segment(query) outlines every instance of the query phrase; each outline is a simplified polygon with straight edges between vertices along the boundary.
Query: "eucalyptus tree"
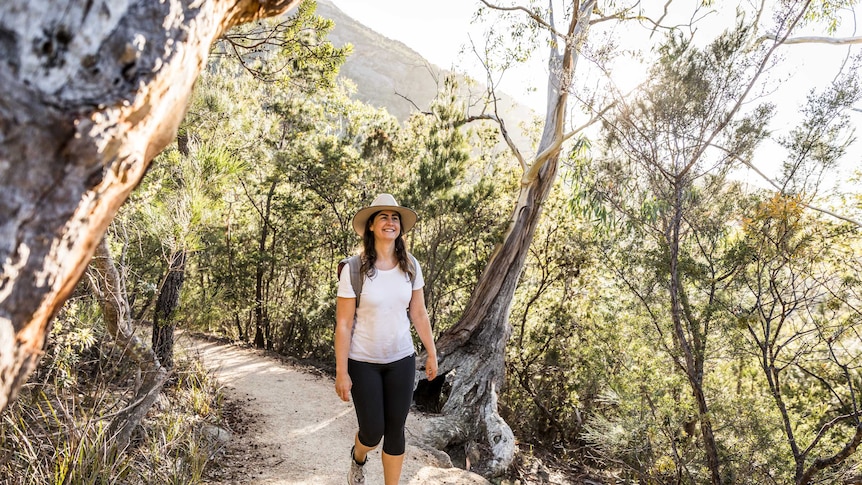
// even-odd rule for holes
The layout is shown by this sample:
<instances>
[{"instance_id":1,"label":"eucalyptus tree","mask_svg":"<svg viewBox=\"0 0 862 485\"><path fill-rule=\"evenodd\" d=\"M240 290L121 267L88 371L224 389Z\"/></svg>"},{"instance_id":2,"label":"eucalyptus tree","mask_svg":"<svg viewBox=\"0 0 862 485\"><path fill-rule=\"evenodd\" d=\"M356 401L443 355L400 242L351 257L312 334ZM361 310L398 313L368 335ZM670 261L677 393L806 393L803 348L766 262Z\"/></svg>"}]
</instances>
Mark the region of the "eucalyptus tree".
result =
<instances>
[{"instance_id":1,"label":"eucalyptus tree","mask_svg":"<svg viewBox=\"0 0 862 485\"><path fill-rule=\"evenodd\" d=\"M728 233L743 198L726 177L738 160L752 160L757 147L766 138L773 107L765 103L744 108L762 84L779 43L756 42L759 26L739 20L738 24L701 49L677 32L668 36L644 86L631 101L622 98L604 127L606 152L599 160L604 166L600 192L614 212L611 218L629 231L623 233L631 246L616 255L638 269L620 276L643 305L659 346L672 366L687 382L703 457L698 462L687 462L675 447L672 456L678 480L719 484L732 477L749 477L754 471L743 458L747 452L730 445L738 436L717 437L716 429L727 429L728 416L719 411L724 404L718 393L720 378L708 363L722 352L724 339L732 326L729 312L721 307L728 300L739 265L728 264ZM808 12L809 2L789 3L772 30L788 37ZM708 472L702 479L698 474L701 464Z\"/></svg>"},{"instance_id":2,"label":"eucalyptus tree","mask_svg":"<svg viewBox=\"0 0 862 485\"><path fill-rule=\"evenodd\" d=\"M299 4L299 0L256 0L195 2L178 0L154 2L144 0L123 3L40 0L23 3L3 3L0 9L3 51L0 73L0 174L0 206L5 217L0 224L0 259L4 267L0 293L0 405L2 410L36 365L53 317L75 286L114 214L143 176L152 159L174 138L189 94L215 40L233 26L282 13Z\"/></svg>"},{"instance_id":3,"label":"eucalyptus tree","mask_svg":"<svg viewBox=\"0 0 862 485\"><path fill-rule=\"evenodd\" d=\"M511 464L515 453L515 442L511 429L498 413L497 395L504 383L506 344L511 334L509 314L513 297L537 226L541 218L543 204L554 186L561 156L581 145L582 139L573 140L610 108L599 99L587 100L576 99L588 118L583 126L571 128L574 110L568 106L578 78L576 68L594 24L638 17L635 13L640 2L568 1L539 6L545 2L531 2L526 6L508 2L504 4L483 0L483 13L497 13L484 49L473 47L483 53L489 89L487 101L476 115L467 111L459 124L482 120L494 122L520 171L518 191L507 227L483 271L459 320L441 335L437 344L441 379L451 386L440 415L426 422L425 439L433 446L440 448L465 446L478 450L481 457L477 469L489 475L499 475ZM497 111L496 83L502 73L498 72L523 59L534 47L547 53L547 101L538 141L532 157L524 155L524 148L516 145L502 114Z\"/></svg>"},{"instance_id":4,"label":"eucalyptus tree","mask_svg":"<svg viewBox=\"0 0 862 485\"><path fill-rule=\"evenodd\" d=\"M491 256L459 320L438 338L437 347L440 364L440 380L445 379L451 387L440 414L426 422L425 437L428 443L440 449L462 445L479 451L480 459L475 468L490 475L499 475L509 467L515 455L515 440L511 429L499 415L497 402L499 390L504 383L505 347L511 332L508 319L511 303L544 202L553 186L563 145L573 134L566 132L567 106L580 48L583 44L596 3L590 0L585 2L572 1L563 13L566 26L563 31L557 31L552 10L515 9L526 15L528 22L540 27L539 32L547 35L549 50L548 102L543 132L534 158L525 157L509 136L502 119L496 113L479 115L469 119L491 119L500 123L501 131L522 171L519 184L519 193L507 228L500 244ZM511 31L523 31L519 26Z\"/></svg>"},{"instance_id":5,"label":"eucalyptus tree","mask_svg":"<svg viewBox=\"0 0 862 485\"><path fill-rule=\"evenodd\" d=\"M707 236L697 226L709 220L709 214L699 214L721 194L731 159L721 153L717 159L705 154L707 146L719 136L728 153L747 153L765 136L764 123L770 115L769 108L764 106L733 126L728 126L752 75L740 66L752 65L744 48L749 34L745 25L738 25L701 51L677 34L670 37L642 95L632 103L620 104L619 117L606 124L607 144L613 150L605 158L610 170L628 169L614 166L618 160L638 175L624 182L618 177L608 178L613 186L605 189L609 200L621 213L642 225L643 237L652 243L650 259L666 297L656 301L657 307L650 310L657 333L669 336L663 344L675 367L686 376L695 402L711 483L720 484L722 472L708 395L705 364L709 356L713 328L718 324L713 307L724 280L715 265L715 254L720 248L722 239Z\"/></svg>"}]
</instances>

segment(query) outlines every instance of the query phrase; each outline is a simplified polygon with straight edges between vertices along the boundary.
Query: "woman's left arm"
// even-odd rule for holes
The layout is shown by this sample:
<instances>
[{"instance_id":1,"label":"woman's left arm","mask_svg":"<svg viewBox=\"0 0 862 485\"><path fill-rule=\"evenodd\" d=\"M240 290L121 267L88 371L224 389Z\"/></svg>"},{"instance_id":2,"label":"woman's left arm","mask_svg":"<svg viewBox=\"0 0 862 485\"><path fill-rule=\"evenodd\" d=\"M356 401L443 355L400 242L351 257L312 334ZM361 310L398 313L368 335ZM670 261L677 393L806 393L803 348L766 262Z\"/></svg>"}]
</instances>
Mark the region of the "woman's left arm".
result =
<instances>
[{"instance_id":1,"label":"woman's left arm","mask_svg":"<svg viewBox=\"0 0 862 485\"><path fill-rule=\"evenodd\" d=\"M425 369L427 379L430 381L436 378L438 368L436 348L424 297L424 289L420 288L412 291L412 295L409 307L409 315L419 337L422 342L427 354Z\"/></svg>"}]
</instances>

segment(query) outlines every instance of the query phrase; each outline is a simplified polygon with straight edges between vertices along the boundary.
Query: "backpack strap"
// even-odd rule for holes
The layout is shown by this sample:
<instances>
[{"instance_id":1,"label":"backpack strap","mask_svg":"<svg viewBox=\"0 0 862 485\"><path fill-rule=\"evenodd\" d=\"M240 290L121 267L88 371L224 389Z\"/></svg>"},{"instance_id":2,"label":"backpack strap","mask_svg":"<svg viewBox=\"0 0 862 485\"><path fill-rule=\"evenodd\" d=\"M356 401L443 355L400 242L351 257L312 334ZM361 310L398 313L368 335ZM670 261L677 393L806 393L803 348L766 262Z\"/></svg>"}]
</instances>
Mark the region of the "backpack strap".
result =
<instances>
[{"instance_id":1,"label":"backpack strap","mask_svg":"<svg viewBox=\"0 0 862 485\"><path fill-rule=\"evenodd\" d=\"M416 258L410 253L408 251L408 257L412 260L414 267L414 273L412 277L410 279L411 286L411 290L412 292L412 287L415 281L415 277L416 271L418 268L418 262Z\"/></svg>"},{"instance_id":2,"label":"backpack strap","mask_svg":"<svg viewBox=\"0 0 862 485\"><path fill-rule=\"evenodd\" d=\"M347 265L350 272L351 285L356 296L356 307L359 306L361 293L364 279L360 273L361 265L360 255L355 255L341 260L338 265L338 275L339 279L343 267Z\"/></svg>"},{"instance_id":3,"label":"backpack strap","mask_svg":"<svg viewBox=\"0 0 862 485\"><path fill-rule=\"evenodd\" d=\"M347 259L348 261L350 272L351 283L354 289L356 296L356 307L358 308L360 301L360 296L362 291L364 279L361 273L361 260L359 255L355 255Z\"/></svg>"}]
</instances>

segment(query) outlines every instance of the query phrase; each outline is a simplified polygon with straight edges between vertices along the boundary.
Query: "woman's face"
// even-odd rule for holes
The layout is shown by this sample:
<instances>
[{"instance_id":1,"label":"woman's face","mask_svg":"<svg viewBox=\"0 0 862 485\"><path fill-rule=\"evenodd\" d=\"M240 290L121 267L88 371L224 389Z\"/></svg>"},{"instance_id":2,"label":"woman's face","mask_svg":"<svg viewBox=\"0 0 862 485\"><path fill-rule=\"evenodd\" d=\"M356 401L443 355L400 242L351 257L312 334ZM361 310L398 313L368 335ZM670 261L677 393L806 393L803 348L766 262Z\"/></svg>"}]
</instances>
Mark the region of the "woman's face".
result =
<instances>
[{"instance_id":1,"label":"woman's face","mask_svg":"<svg viewBox=\"0 0 862 485\"><path fill-rule=\"evenodd\" d=\"M400 215L397 211L384 210L377 213L374 217L370 229L377 240L395 240L401 234L401 224Z\"/></svg>"}]
</instances>

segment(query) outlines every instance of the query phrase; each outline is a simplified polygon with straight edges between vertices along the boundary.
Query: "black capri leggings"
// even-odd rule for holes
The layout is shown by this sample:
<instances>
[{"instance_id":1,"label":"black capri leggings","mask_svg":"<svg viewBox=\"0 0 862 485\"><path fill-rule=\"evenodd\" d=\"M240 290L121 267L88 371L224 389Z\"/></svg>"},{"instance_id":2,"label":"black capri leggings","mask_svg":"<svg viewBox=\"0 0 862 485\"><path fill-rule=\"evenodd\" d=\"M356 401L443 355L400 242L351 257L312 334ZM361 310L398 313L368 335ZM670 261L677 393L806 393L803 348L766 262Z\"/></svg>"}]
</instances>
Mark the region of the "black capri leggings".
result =
<instances>
[{"instance_id":1,"label":"black capri leggings","mask_svg":"<svg viewBox=\"0 0 862 485\"><path fill-rule=\"evenodd\" d=\"M405 425L412 399L415 370L415 354L392 363L378 364L348 360L348 373L352 381L352 394L359 427L358 436L360 442L365 446L374 447L384 438L383 451L389 455L402 455L405 451Z\"/></svg>"}]
</instances>

